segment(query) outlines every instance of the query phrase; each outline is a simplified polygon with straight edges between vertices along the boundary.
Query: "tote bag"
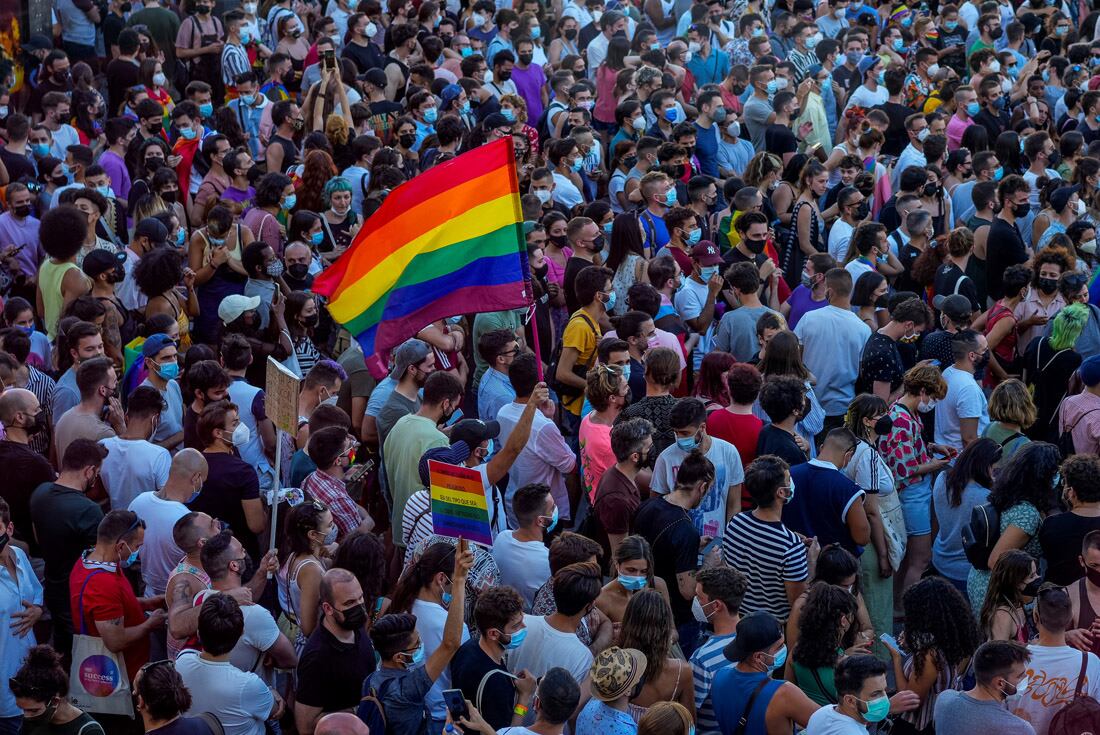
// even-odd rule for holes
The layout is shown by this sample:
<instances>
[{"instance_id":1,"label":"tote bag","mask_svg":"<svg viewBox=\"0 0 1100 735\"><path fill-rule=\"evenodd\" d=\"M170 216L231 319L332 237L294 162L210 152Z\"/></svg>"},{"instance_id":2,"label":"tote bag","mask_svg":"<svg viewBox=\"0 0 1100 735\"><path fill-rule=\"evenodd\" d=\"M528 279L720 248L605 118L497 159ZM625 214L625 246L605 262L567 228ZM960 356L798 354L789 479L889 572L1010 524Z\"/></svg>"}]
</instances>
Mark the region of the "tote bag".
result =
<instances>
[{"instance_id":1,"label":"tote bag","mask_svg":"<svg viewBox=\"0 0 1100 735\"><path fill-rule=\"evenodd\" d=\"M101 638L87 634L83 603L83 593L89 582L95 575L107 573L99 569L88 576L82 586L79 599L80 629L73 637L72 659L73 663L70 672L70 696L74 705L86 712L95 713L133 716L131 689L125 664L121 655L109 651Z\"/></svg>"}]
</instances>

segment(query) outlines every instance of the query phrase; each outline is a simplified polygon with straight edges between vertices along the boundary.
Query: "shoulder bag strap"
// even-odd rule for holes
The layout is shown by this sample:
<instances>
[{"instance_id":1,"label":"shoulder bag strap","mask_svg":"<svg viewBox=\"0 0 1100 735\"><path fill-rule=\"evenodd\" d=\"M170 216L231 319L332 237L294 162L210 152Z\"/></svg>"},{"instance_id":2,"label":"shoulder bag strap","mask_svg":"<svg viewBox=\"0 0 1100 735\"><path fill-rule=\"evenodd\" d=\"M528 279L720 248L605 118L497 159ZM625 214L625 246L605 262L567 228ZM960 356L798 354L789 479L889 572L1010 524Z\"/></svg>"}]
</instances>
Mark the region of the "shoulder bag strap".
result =
<instances>
[{"instance_id":1,"label":"shoulder bag strap","mask_svg":"<svg viewBox=\"0 0 1100 735\"><path fill-rule=\"evenodd\" d=\"M837 704L837 700L826 688L821 678L817 668L810 668L811 674L822 695L828 700L830 704Z\"/></svg>"},{"instance_id":2,"label":"shoulder bag strap","mask_svg":"<svg viewBox=\"0 0 1100 735\"><path fill-rule=\"evenodd\" d=\"M1088 659L1087 660L1088 652L1083 651L1081 654L1081 663L1077 683L1075 688L1073 700L1075 701L1081 694L1084 685ZM1084 589L1084 585L1082 582L1082 589Z\"/></svg>"},{"instance_id":3,"label":"shoulder bag strap","mask_svg":"<svg viewBox=\"0 0 1100 735\"><path fill-rule=\"evenodd\" d=\"M515 677L507 671L495 668L486 672L480 681L476 692L475 705L480 712L483 709L482 700L484 690L490 678L497 674L502 674L514 679Z\"/></svg>"},{"instance_id":4,"label":"shoulder bag strap","mask_svg":"<svg viewBox=\"0 0 1100 735\"><path fill-rule=\"evenodd\" d=\"M666 531L684 520L690 520L690 518L686 511L684 511L684 515L676 520L665 526L656 536L651 546L655 546L657 542Z\"/></svg>"},{"instance_id":5,"label":"shoulder bag strap","mask_svg":"<svg viewBox=\"0 0 1100 735\"><path fill-rule=\"evenodd\" d=\"M1074 423L1068 430L1072 432L1084 417L1100 409L1100 408L1094 408L1082 414Z\"/></svg>"},{"instance_id":6,"label":"shoulder bag strap","mask_svg":"<svg viewBox=\"0 0 1100 735\"><path fill-rule=\"evenodd\" d=\"M747 732L748 720L751 714L752 709L759 694L771 679L765 676L757 685L751 695L739 719L736 727L733 732L733 735L743 735Z\"/></svg>"},{"instance_id":7,"label":"shoulder bag strap","mask_svg":"<svg viewBox=\"0 0 1100 735\"><path fill-rule=\"evenodd\" d=\"M82 586L79 597L80 627L80 635L87 635L86 617L84 613L83 599L83 595L88 584L93 577L107 572L103 570L96 570L87 576Z\"/></svg>"}]
</instances>

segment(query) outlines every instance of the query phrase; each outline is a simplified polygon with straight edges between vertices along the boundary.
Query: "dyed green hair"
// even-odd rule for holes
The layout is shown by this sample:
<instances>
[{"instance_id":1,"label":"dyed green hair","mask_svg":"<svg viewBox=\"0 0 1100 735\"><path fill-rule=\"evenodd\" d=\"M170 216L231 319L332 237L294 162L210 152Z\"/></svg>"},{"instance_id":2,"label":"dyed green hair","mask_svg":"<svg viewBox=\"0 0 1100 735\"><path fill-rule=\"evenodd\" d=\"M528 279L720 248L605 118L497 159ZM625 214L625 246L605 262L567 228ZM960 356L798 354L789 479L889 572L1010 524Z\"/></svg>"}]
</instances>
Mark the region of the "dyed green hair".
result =
<instances>
[{"instance_id":1,"label":"dyed green hair","mask_svg":"<svg viewBox=\"0 0 1100 735\"><path fill-rule=\"evenodd\" d=\"M323 190L323 200L326 207L331 206L331 194L342 191L351 192L352 190L350 183L343 176L336 176L329 179L326 183Z\"/></svg>"},{"instance_id":2,"label":"dyed green hair","mask_svg":"<svg viewBox=\"0 0 1100 735\"><path fill-rule=\"evenodd\" d=\"M1062 350L1073 346L1083 330L1089 318L1089 309L1085 304L1075 303L1065 307L1056 315L1050 338L1050 347L1056 350Z\"/></svg>"}]
</instances>

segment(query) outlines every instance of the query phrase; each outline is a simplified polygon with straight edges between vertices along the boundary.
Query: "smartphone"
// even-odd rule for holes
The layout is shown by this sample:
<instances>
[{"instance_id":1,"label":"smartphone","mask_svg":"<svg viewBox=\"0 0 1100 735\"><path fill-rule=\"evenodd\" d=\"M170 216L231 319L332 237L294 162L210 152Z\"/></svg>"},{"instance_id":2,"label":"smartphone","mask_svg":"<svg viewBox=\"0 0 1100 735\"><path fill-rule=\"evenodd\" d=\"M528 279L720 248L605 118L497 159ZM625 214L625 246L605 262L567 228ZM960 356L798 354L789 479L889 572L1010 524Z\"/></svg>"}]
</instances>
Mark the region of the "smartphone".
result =
<instances>
[{"instance_id":1,"label":"smartphone","mask_svg":"<svg viewBox=\"0 0 1100 735\"><path fill-rule=\"evenodd\" d=\"M453 721L457 722L462 718L469 718L469 712L462 690L458 689L449 689L442 692L447 709L450 714Z\"/></svg>"},{"instance_id":2,"label":"smartphone","mask_svg":"<svg viewBox=\"0 0 1100 735\"><path fill-rule=\"evenodd\" d=\"M882 643L894 650L900 652L903 650L895 637L888 633L882 633L879 638Z\"/></svg>"},{"instance_id":3,"label":"smartphone","mask_svg":"<svg viewBox=\"0 0 1100 735\"><path fill-rule=\"evenodd\" d=\"M324 69L336 69L335 51L332 49L322 50L322 63Z\"/></svg>"},{"instance_id":4,"label":"smartphone","mask_svg":"<svg viewBox=\"0 0 1100 735\"><path fill-rule=\"evenodd\" d=\"M455 410L450 419L446 422L446 426L454 426L457 422L463 418L463 413L460 408Z\"/></svg>"},{"instance_id":5,"label":"smartphone","mask_svg":"<svg viewBox=\"0 0 1100 735\"><path fill-rule=\"evenodd\" d=\"M701 553L704 558L715 548L721 544L721 537L714 537L703 549Z\"/></svg>"}]
</instances>

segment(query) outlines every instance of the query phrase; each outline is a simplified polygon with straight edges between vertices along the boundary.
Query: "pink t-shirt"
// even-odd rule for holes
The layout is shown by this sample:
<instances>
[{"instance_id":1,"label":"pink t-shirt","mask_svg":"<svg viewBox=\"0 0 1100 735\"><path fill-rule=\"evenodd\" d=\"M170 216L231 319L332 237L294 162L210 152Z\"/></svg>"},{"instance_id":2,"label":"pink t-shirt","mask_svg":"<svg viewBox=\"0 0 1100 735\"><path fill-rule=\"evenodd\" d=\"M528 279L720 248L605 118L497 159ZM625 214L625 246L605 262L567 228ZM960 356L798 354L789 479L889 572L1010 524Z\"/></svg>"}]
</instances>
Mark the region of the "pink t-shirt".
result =
<instances>
[{"instance_id":1,"label":"pink t-shirt","mask_svg":"<svg viewBox=\"0 0 1100 735\"><path fill-rule=\"evenodd\" d=\"M611 447L610 435L612 427L592 422L593 413L589 413L582 420L579 432L580 457L584 490L591 503L594 499L595 491L604 472L616 462Z\"/></svg>"},{"instance_id":2,"label":"pink t-shirt","mask_svg":"<svg viewBox=\"0 0 1100 735\"><path fill-rule=\"evenodd\" d=\"M946 127L946 133L948 141L948 151L956 151L961 145L961 139L966 129L974 123L972 119L963 120L956 115L952 115Z\"/></svg>"},{"instance_id":3,"label":"pink t-shirt","mask_svg":"<svg viewBox=\"0 0 1100 735\"><path fill-rule=\"evenodd\" d=\"M659 328L655 328L655 335L649 342L649 348L664 347L671 349L677 354L679 358L681 372L687 365L683 349L677 337L670 332ZM616 330L605 332L601 340L606 339L617 338ZM662 294L662 299L666 298Z\"/></svg>"}]
</instances>

